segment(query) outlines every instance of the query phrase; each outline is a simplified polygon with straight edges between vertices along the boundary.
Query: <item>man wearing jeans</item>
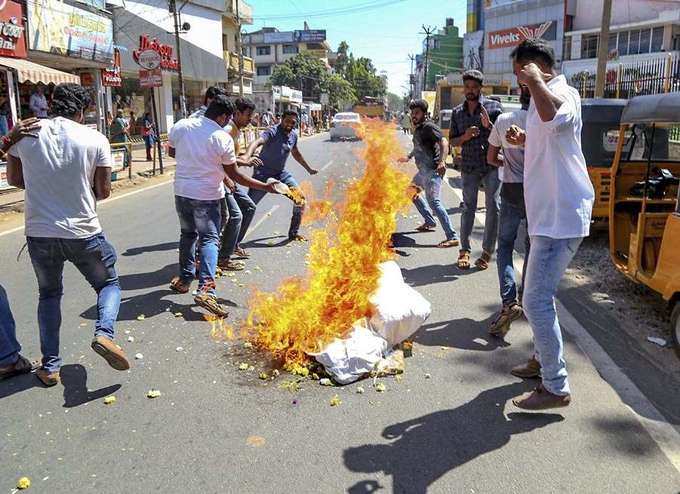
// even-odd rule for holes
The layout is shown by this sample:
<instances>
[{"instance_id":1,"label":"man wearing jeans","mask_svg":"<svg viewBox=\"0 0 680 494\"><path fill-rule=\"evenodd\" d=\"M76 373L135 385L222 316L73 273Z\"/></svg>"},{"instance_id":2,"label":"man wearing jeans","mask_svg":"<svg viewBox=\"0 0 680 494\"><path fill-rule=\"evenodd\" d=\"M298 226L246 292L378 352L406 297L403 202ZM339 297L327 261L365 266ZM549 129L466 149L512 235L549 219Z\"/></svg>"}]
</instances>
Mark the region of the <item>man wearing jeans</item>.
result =
<instances>
[{"instance_id":1,"label":"man wearing jeans","mask_svg":"<svg viewBox=\"0 0 680 494\"><path fill-rule=\"evenodd\" d=\"M170 288L179 293L187 293L195 276L196 266L196 245L198 241L201 260L199 271L199 288L194 300L197 304L220 318L229 314L217 301L215 289L216 274L222 218L221 213L221 204L225 196L224 180L227 176L240 184L274 193L274 184L268 185L243 175L237 170L233 139L224 129L233 114L233 106L226 96L219 94L209 104L203 116L183 119L173 126L168 137L170 155L175 157L177 162L174 186L176 208L181 229L179 253L180 274L172 280Z\"/></svg>"},{"instance_id":2,"label":"man wearing jeans","mask_svg":"<svg viewBox=\"0 0 680 494\"><path fill-rule=\"evenodd\" d=\"M555 305L555 295L561 278L583 239L589 232L594 194L581 148L581 104L578 92L568 84L564 76L555 74L555 52L545 40L527 38L512 51L513 68L520 85L528 87L532 100L528 111L525 131L516 131L510 142L525 143L524 190L528 225L531 243L523 301L523 308L533 332L536 355L541 367L542 383L534 391L512 400L519 408L534 410L568 406L571 401L566 365L563 354L563 342Z\"/></svg>"},{"instance_id":3,"label":"man wearing jeans","mask_svg":"<svg viewBox=\"0 0 680 494\"><path fill-rule=\"evenodd\" d=\"M121 297L119 282L115 267L116 253L103 234L96 211L96 200L108 198L111 188L111 155L109 143L102 134L83 125L83 113L90 103L89 91L77 84L61 84L54 89L51 109L54 119L42 120L37 139L25 139L10 149L8 163L8 180L11 185L26 188L26 233L28 250L38 282L39 292L38 315L42 356L42 366L35 374L47 387L59 383L59 372L62 361L59 356L63 267L66 261L73 263L97 293L98 317L91 346L99 354L116 370L127 370L130 366L124 352L112 341L115 335L114 325L117 318Z\"/></svg>"},{"instance_id":4,"label":"man wearing jeans","mask_svg":"<svg viewBox=\"0 0 680 494\"><path fill-rule=\"evenodd\" d=\"M427 119L428 103L423 100L415 100L409 106L412 122L414 126L413 137L413 149L409 156L398 161L405 162L414 157L417 165L418 171L413 180L413 185L416 189L413 202L419 212L424 219L424 224L416 229L422 232L433 231L437 225L433 215L433 211L437 216L444 230L446 238L437 245L441 248L455 247L459 245L458 236L452 225L448 214L441 201L441 188L444 175L446 171L445 158L447 154L446 146L440 129L431 121ZM427 202L421 197L420 190L425 192Z\"/></svg>"},{"instance_id":5,"label":"man wearing jeans","mask_svg":"<svg viewBox=\"0 0 680 494\"><path fill-rule=\"evenodd\" d=\"M502 337L509 331L511 323L522 316L521 295L518 291L513 260L513 253L520 226L526 219L523 186L524 160L524 149L522 145L511 144L505 136L511 134L517 129L524 129L526 125L526 115L530 100L530 95L527 89L523 88L520 98L522 109L501 114L497 119L490 133L487 160L489 164L500 167L498 173L502 172L501 200L497 256L497 266L502 304L501 310L493 321L489 333ZM526 258L529 252L529 239L527 234L524 240ZM524 285L526 269L526 262L522 274L522 289Z\"/></svg>"},{"instance_id":6,"label":"man wearing jeans","mask_svg":"<svg viewBox=\"0 0 680 494\"><path fill-rule=\"evenodd\" d=\"M475 219L479 188L482 183L484 187L486 209L486 217L481 255L474 264L480 269L487 269L496 245L500 196L500 182L497 168L487 163L488 138L493 124L503 111L501 104L497 101L485 98L481 93L483 82L483 74L476 70L468 70L463 75L465 102L453 109L449 139L452 146L462 146L462 164L461 173L463 185L463 194L464 210L461 216L461 246L457 264L460 269L470 269L470 241Z\"/></svg>"}]
</instances>

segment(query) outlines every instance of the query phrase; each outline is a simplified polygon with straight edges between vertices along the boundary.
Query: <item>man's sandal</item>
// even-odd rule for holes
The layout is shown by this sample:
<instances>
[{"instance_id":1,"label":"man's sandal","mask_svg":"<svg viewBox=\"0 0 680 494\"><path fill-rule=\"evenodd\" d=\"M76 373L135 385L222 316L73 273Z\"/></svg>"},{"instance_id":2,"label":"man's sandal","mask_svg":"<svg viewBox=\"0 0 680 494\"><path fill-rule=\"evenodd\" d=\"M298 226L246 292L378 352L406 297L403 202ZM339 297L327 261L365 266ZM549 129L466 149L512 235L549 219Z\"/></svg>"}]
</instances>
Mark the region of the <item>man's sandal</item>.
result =
<instances>
[{"instance_id":1,"label":"man's sandal","mask_svg":"<svg viewBox=\"0 0 680 494\"><path fill-rule=\"evenodd\" d=\"M250 254L245 250L241 247L239 245L234 251L234 256L239 258L246 259L250 258Z\"/></svg>"},{"instance_id":2,"label":"man's sandal","mask_svg":"<svg viewBox=\"0 0 680 494\"><path fill-rule=\"evenodd\" d=\"M39 366L37 362L31 362L23 356L19 355L18 360L13 364L6 366L0 367L0 381L19 375L29 373L35 369Z\"/></svg>"},{"instance_id":3,"label":"man's sandal","mask_svg":"<svg viewBox=\"0 0 680 494\"><path fill-rule=\"evenodd\" d=\"M460 251L459 256L457 262L457 266L459 269L466 270L470 268L470 255L468 251Z\"/></svg>"},{"instance_id":4,"label":"man's sandal","mask_svg":"<svg viewBox=\"0 0 680 494\"><path fill-rule=\"evenodd\" d=\"M180 277L176 277L171 280L170 289L177 293L184 294L188 293L190 288L190 283L184 283Z\"/></svg>"},{"instance_id":5,"label":"man's sandal","mask_svg":"<svg viewBox=\"0 0 680 494\"><path fill-rule=\"evenodd\" d=\"M489 268L489 263L491 260L491 256L492 255L487 252L483 252L481 256L475 261L475 265L478 269L483 270L485 270Z\"/></svg>"},{"instance_id":6,"label":"man's sandal","mask_svg":"<svg viewBox=\"0 0 680 494\"><path fill-rule=\"evenodd\" d=\"M245 265L244 261L227 259L219 261L217 265L220 270L227 271L242 271L245 269Z\"/></svg>"},{"instance_id":7,"label":"man's sandal","mask_svg":"<svg viewBox=\"0 0 680 494\"><path fill-rule=\"evenodd\" d=\"M459 245L459 240L455 239L449 239L439 243L437 246L439 248L448 248L455 247Z\"/></svg>"},{"instance_id":8,"label":"man's sandal","mask_svg":"<svg viewBox=\"0 0 680 494\"><path fill-rule=\"evenodd\" d=\"M211 313L217 317L224 318L228 317L229 313L217 300L216 296L208 293L198 293L194 298L195 303L199 306L203 308Z\"/></svg>"},{"instance_id":9,"label":"man's sandal","mask_svg":"<svg viewBox=\"0 0 680 494\"><path fill-rule=\"evenodd\" d=\"M421 232L431 232L435 231L436 227L436 225L432 225L425 224L418 226L416 229L416 231Z\"/></svg>"}]
</instances>

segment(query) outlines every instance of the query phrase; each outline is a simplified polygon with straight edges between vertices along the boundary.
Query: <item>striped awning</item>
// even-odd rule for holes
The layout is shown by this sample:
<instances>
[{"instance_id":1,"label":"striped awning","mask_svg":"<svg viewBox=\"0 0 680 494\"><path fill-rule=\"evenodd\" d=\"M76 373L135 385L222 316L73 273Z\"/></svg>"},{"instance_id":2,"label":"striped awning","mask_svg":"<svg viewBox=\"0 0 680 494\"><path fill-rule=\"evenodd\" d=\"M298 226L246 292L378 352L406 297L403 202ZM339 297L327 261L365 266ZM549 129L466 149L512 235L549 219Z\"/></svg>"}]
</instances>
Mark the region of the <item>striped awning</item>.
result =
<instances>
[{"instance_id":1,"label":"striped awning","mask_svg":"<svg viewBox=\"0 0 680 494\"><path fill-rule=\"evenodd\" d=\"M0 57L0 65L11 68L16 69L18 74L18 81L21 83L28 81L34 83L42 83L47 84L52 83L56 84L65 83L73 83L80 84L80 77L76 75L64 72L48 67L23 59Z\"/></svg>"}]
</instances>

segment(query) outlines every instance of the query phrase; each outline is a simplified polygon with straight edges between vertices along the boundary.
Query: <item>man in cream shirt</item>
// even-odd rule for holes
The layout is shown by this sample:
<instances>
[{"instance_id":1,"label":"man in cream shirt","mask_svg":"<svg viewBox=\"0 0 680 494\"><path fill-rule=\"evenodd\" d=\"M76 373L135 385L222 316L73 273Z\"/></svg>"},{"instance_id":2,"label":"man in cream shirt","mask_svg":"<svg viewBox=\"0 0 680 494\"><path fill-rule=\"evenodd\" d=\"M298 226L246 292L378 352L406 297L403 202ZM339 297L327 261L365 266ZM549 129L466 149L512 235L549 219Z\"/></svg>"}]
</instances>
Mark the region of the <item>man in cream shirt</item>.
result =
<instances>
[{"instance_id":1,"label":"man in cream shirt","mask_svg":"<svg viewBox=\"0 0 680 494\"><path fill-rule=\"evenodd\" d=\"M542 39L526 39L512 51L514 71L520 85L527 87L531 94L531 102L527 115L526 129L507 136L510 142L525 144L524 192L531 247L529 256L523 302L523 309L533 331L536 354L541 367L542 383L533 391L515 399L513 403L520 408L534 410L568 406L571 398L561 332L555 306L555 296L561 277L575 254L583 238L589 235L594 192L581 148L581 106L579 93L569 85L563 75L557 75L554 69L555 55L551 46Z\"/></svg>"}]
</instances>

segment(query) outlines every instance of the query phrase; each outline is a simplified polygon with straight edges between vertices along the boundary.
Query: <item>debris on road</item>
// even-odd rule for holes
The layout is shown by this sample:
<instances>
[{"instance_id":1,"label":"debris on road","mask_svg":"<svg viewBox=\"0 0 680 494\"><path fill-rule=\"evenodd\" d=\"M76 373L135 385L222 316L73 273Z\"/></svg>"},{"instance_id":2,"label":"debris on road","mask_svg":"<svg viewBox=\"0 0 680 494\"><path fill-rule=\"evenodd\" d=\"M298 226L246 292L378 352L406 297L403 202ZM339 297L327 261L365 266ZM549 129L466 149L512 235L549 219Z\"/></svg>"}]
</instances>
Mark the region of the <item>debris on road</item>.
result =
<instances>
[{"instance_id":1,"label":"debris on road","mask_svg":"<svg viewBox=\"0 0 680 494\"><path fill-rule=\"evenodd\" d=\"M145 315L143 314L141 314L137 316L137 320L141 321L145 320Z\"/></svg>"},{"instance_id":2,"label":"debris on road","mask_svg":"<svg viewBox=\"0 0 680 494\"><path fill-rule=\"evenodd\" d=\"M154 389L150 389L147 393L147 397L151 399L156 398L161 396L161 392L158 390Z\"/></svg>"},{"instance_id":3,"label":"debris on road","mask_svg":"<svg viewBox=\"0 0 680 494\"><path fill-rule=\"evenodd\" d=\"M667 340L664 339L659 337L649 336L648 335L647 340L648 341L657 345L661 347L666 347L667 345Z\"/></svg>"},{"instance_id":4,"label":"debris on road","mask_svg":"<svg viewBox=\"0 0 680 494\"><path fill-rule=\"evenodd\" d=\"M359 394L363 394L365 392L365 388L364 390L363 386L358 386L356 390L356 393Z\"/></svg>"},{"instance_id":5,"label":"debris on road","mask_svg":"<svg viewBox=\"0 0 680 494\"><path fill-rule=\"evenodd\" d=\"M131 343L135 341L134 337L132 336L128 336L127 341Z\"/></svg>"},{"instance_id":6,"label":"debris on road","mask_svg":"<svg viewBox=\"0 0 680 494\"><path fill-rule=\"evenodd\" d=\"M375 386L375 390L378 392L385 392L386 390L387 389L385 384L383 383L377 383Z\"/></svg>"},{"instance_id":7,"label":"debris on road","mask_svg":"<svg viewBox=\"0 0 680 494\"><path fill-rule=\"evenodd\" d=\"M283 389L287 389L287 390L292 392L296 392L300 390L300 381L298 380L287 380L282 382L279 386L279 388Z\"/></svg>"},{"instance_id":8,"label":"debris on road","mask_svg":"<svg viewBox=\"0 0 680 494\"><path fill-rule=\"evenodd\" d=\"M104 398L104 404L108 405L113 404L116 402L116 397L112 395L111 395Z\"/></svg>"},{"instance_id":9,"label":"debris on road","mask_svg":"<svg viewBox=\"0 0 680 494\"><path fill-rule=\"evenodd\" d=\"M181 346L177 346L179 347L176 347L176 352L183 352L184 350L185 349Z\"/></svg>"},{"instance_id":10,"label":"debris on road","mask_svg":"<svg viewBox=\"0 0 680 494\"><path fill-rule=\"evenodd\" d=\"M265 372L260 372L259 377L259 379L264 380L265 380L269 379L269 375Z\"/></svg>"},{"instance_id":11,"label":"debris on road","mask_svg":"<svg viewBox=\"0 0 680 494\"><path fill-rule=\"evenodd\" d=\"M238 369L241 371L245 371L249 369L249 364L244 362L239 364Z\"/></svg>"},{"instance_id":12,"label":"debris on road","mask_svg":"<svg viewBox=\"0 0 680 494\"><path fill-rule=\"evenodd\" d=\"M328 378L323 378L319 380L319 384L322 386L334 386L333 382Z\"/></svg>"},{"instance_id":13,"label":"debris on road","mask_svg":"<svg viewBox=\"0 0 680 494\"><path fill-rule=\"evenodd\" d=\"M249 349L253 347L252 343L248 341L247 341L243 343L243 347Z\"/></svg>"},{"instance_id":14,"label":"debris on road","mask_svg":"<svg viewBox=\"0 0 680 494\"><path fill-rule=\"evenodd\" d=\"M424 376L425 378L426 379L431 379L431 374L427 373L426 372Z\"/></svg>"},{"instance_id":15,"label":"debris on road","mask_svg":"<svg viewBox=\"0 0 680 494\"><path fill-rule=\"evenodd\" d=\"M250 436L246 439L246 443L250 446L255 447L259 447L263 446L266 442L265 438L264 438L260 436L252 435L254 436Z\"/></svg>"},{"instance_id":16,"label":"debris on road","mask_svg":"<svg viewBox=\"0 0 680 494\"><path fill-rule=\"evenodd\" d=\"M342 401L337 394L333 396L330 401L330 406L338 406L342 404Z\"/></svg>"},{"instance_id":17,"label":"debris on road","mask_svg":"<svg viewBox=\"0 0 680 494\"><path fill-rule=\"evenodd\" d=\"M183 316L182 312L175 312L174 315L174 317L179 318Z\"/></svg>"},{"instance_id":18,"label":"debris on road","mask_svg":"<svg viewBox=\"0 0 680 494\"><path fill-rule=\"evenodd\" d=\"M17 489L24 490L29 488L31 484L30 478L26 477L22 477L18 480L16 485Z\"/></svg>"},{"instance_id":19,"label":"debris on road","mask_svg":"<svg viewBox=\"0 0 680 494\"><path fill-rule=\"evenodd\" d=\"M140 360L144 358L143 354L141 353L136 353L135 355L135 359Z\"/></svg>"}]
</instances>

